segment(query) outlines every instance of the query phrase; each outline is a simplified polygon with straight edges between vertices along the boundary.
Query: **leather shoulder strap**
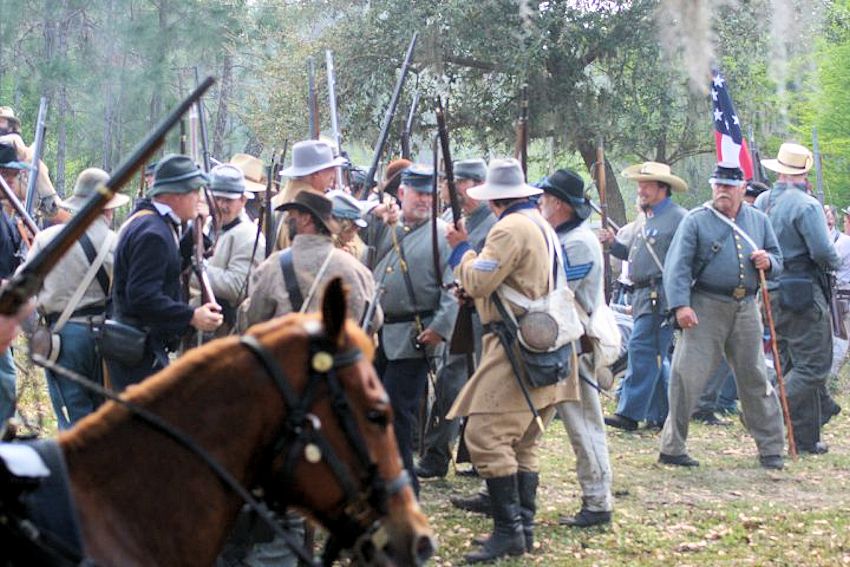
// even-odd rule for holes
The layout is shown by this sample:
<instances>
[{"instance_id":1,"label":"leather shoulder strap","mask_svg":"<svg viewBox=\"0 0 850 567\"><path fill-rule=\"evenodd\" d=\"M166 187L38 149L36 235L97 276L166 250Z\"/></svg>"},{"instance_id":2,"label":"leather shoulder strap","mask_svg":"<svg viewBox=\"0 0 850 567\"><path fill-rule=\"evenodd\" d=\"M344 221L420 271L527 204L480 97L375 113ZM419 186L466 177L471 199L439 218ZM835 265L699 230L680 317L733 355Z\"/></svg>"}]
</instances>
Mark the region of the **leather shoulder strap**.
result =
<instances>
[{"instance_id":1,"label":"leather shoulder strap","mask_svg":"<svg viewBox=\"0 0 850 567\"><path fill-rule=\"evenodd\" d=\"M87 234L83 233L80 238L79 242L85 253L90 264L94 264L98 255L93 244ZM96 278L99 284L106 295L109 295L110 287L110 279L101 261L101 263L96 274Z\"/></svg>"},{"instance_id":2,"label":"leather shoulder strap","mask_svg":"<svg viewBox=\"0 0 850 567\"><path fill-rule=\"evenodd\" d=\"M293 312L300 312L303 302L303 297L300 290L294 268L292 249L290 248L281 252L279 256L279 260L285 285L289 296Z\"/></svg>"}]
</instances>

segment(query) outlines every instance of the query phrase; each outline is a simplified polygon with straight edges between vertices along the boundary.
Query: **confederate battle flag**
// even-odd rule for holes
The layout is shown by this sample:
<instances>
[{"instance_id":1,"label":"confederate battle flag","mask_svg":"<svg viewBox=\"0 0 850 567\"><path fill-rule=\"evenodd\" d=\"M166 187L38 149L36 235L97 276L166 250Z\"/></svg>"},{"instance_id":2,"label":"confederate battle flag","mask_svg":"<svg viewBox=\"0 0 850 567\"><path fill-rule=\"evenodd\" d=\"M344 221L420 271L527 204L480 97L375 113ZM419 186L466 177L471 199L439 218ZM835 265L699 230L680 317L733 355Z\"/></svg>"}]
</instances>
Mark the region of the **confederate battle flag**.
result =
<instances>
[{"instance_id":1,"label":"confederate battle flag","mask_svg":"<svg viewBox=\"0 0 850 567\"><path fill-rule=\"evenodd\" d=\"M736 164L742 169L745 179L753 179L753 165L746 141L743 136L739 118L735 111L733 103L727 89L726 82L719 71L714 70L711 91L713 103L713 120L715 132L717 162Z\"/></svg>"}]
</instances>

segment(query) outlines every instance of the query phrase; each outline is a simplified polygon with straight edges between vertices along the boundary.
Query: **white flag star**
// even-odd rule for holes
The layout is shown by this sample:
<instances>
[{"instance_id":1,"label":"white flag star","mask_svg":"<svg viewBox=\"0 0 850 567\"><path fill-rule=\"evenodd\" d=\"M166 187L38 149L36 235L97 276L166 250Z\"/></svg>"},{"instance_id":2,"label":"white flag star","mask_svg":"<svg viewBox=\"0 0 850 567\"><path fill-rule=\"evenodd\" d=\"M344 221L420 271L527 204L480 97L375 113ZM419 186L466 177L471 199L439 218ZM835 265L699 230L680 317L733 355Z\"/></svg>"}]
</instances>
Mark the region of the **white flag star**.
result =
<instances>
[{"instance_id":1,"label":"white flag star","mask_svg":"<svg viewBox=\"0 0 850 567\"><path fill-rule=\"evenodd\" d=\"M716 102L718 99L718 92L714 89L712 89L711 92L712 100Z\"/></svg>"},{"instance_id":2,"label":"white flag star","mask_svg":"<svg viewBox=\"0 0 850 567\"><path fill-rule=\"evenodd\" d=\"M718 122L722 120L723 113L718 109L715 109L714 112L714 117L715 121L719 121Z\"/></svg>"},{"instance_id":3,"label":"white flag star","mask_svg":"<svg viewBox=\"0 0 850 567\"><path fill-rule=\"evenodd\" d=\"M723 78L722 78L719 74L714 76L713 82L714 86L718 87L718 88L723 86L724 82Z\"/></svg>"},{"instance_id":4,"label":"white flag star","mask_svg":"<svg viewBox=\"0 0 850 567\"><path fill-rule=\"evenodd\" d=\"M734 125L740 125L739 119L738 119L737 115L732 115Z\"/></svg>"}]
</instances>

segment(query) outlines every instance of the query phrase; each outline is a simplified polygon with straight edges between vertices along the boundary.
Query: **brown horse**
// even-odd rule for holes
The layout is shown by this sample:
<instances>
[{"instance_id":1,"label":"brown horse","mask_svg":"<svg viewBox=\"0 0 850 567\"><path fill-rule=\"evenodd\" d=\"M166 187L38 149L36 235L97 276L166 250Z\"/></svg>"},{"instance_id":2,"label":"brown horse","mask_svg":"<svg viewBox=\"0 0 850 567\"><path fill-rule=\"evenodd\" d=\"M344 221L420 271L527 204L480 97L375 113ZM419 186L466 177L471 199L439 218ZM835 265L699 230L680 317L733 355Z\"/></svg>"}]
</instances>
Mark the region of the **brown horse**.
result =
<instances>
[{"instance_id":1,"label":"brown horse","mask_svg":"<svg viewBox=\"0 0 850 567\"><path fill-rule=\"evenodd\" d=\"M256 351L235 337L222 339L192 351L140 385L128 389L124 398L154 413L188 435L216 458L243 486L258 488L281 504L300 509L326 527L344 549L380 521L380 537L372 537L370 564L417 565L427 560L434 548L432 533L408 483L399 457L387 396L369 361L374 351L368 338L350 321L344 321L345 299L341 283L334 281L326 292L321 316L291 315L250 328L249 333L281 367L295 397L305 401L307 412L297 423L290 419L297 411L275 383L274 372ZM67 463L72 498L78 512L85 555L101 565L209 565L216 559L243 502L194 454L134 417L128 409L111 401L58 439ZM309 443L296 442L303 428L311 430ZM358 458L358 445L368 456ZM362 350L366 357L350 356Z\"/></svg>"}]
</instances>

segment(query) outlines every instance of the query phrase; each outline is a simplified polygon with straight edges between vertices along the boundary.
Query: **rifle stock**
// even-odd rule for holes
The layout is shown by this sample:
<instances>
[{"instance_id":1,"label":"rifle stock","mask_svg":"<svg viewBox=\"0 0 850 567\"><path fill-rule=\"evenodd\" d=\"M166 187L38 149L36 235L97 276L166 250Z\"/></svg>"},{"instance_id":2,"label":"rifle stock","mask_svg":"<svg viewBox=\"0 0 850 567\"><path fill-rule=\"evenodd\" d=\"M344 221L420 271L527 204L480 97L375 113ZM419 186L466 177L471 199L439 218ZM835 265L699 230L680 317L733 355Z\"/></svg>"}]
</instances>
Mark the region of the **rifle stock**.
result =
<instances>
[{"instance_id":1,"label":"rifle stock","mask_svg":"<svg viewBox=\"0 0 850 567\"><path fill-rule=\"evenodd\" d=\"M115 170L108 181L99 187L83 208L63 227L59 234L0 289L0 314L9 316L13 315L40 289L47 274L77 241L95 219L99 217L107 203L111 200L115 193L131 179L137 169L152 157L164 140L167 133L204 92L215 82L212 77L208 77L166 117L152 131Z\"/></svg>"},{"instance_id":2,"label":"rifle stock","mask_svg":"<svg viewBox=\"0 0 850 567\"><path fill-rule=\"evenodd\" d=\"M42 154L46 124L47 101L46 97L41 97L40 102L36 126L34 141L34 149L30 165L25 204L26 213L29 218L33 218L35 210L35 203L37 191L37 182Z\"/></svg>"}]
</instances>

